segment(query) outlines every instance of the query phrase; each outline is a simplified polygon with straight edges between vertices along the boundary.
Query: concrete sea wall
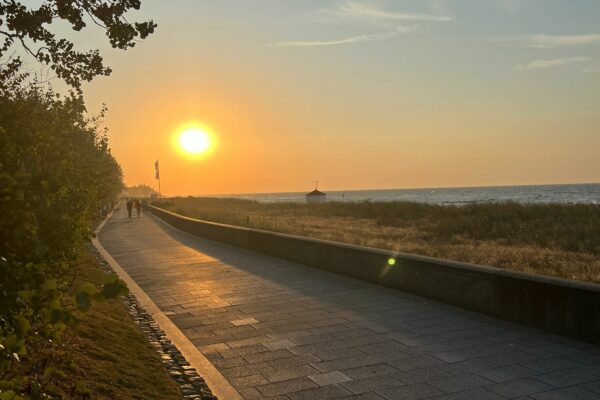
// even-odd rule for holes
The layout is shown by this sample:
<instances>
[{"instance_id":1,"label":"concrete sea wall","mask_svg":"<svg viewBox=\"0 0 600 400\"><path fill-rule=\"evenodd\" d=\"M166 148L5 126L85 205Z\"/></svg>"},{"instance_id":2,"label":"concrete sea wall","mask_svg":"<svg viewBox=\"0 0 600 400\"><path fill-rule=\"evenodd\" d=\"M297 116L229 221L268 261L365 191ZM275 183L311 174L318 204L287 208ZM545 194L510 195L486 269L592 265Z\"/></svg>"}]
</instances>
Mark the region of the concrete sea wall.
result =
<instances>
[{"instance_id":1,"label":"concrete sea wall","mask_svg":"<svg viewBox=\"0 0 600 400\"><path fill-rule=\"evenodd\" d=\"M191 234L348 276L394 288L542 330L594 343L600 343L600 285L510 271L488 267L347 244L197 220L179 215L153 206L148 206L148 211L173 226Z\"/></svg>"}]
</instances>

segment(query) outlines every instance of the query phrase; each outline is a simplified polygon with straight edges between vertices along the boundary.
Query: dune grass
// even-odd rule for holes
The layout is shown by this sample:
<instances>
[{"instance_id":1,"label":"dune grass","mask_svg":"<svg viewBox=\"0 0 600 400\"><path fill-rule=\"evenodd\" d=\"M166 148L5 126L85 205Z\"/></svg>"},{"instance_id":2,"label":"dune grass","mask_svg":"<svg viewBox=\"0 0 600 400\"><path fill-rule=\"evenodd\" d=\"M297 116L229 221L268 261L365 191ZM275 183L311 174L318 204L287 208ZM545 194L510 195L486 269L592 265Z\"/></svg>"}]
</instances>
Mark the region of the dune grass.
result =
<instances>
[{"instance_id":1,"label":"dune grass","mask_svg":"<svg viewBox=\"0 0 600 400\"><path fill-rule=\"evenodd\" d=\"M39 342L34 344L29 352L30 356L23 366L23 374L38 374L49 368L56 371L48 377L55 397L65 399L130 400L136 399L143 400L155 399L173 400L183 398L176 384L169 376L158 355L130 317L121 299L114 299L103 303L96 303L89 312L80 316L81 320L73 330L67 330L60 343L52 344ZM88 282L101 283L103 274L93 258L88 254L84 254L77 268L76 282Z\"/></svg>"},{"instance_id":2,"label":"dune grass","mask_svg":"<svg viewBox=\"0 0 600 400\"><path fill-rule=\"evenodd\" d=\"M405 202L329 202L317 204L285 203L262 203L248 200L225 198L202 198L184 197L162 200L156 205L180 214L200 219L386 249L545 275L600 283L600 205L586 204L545 204L487 203L458 206L439 205Z\"/></svg>"}]
</instances>

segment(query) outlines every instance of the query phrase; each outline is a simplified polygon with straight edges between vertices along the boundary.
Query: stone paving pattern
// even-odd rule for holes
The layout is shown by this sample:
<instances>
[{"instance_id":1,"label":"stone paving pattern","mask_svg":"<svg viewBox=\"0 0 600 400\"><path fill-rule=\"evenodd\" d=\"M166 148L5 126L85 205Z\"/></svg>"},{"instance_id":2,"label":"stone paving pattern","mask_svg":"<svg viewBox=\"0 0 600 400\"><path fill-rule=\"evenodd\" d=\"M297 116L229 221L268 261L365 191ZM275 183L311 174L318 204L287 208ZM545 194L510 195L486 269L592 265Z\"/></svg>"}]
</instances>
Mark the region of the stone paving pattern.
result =
<instances>
[{"instance_id":1,"label":"stone paving pattern","mask_svg":"<svg viewBox=\"0 0 600 400\"><path fill-rule=\"evenodd\" d=\"M519 399L523 400L600 399L600 347L540 332L387 288L188 235L167 226L150 216L128 219L122 209L109 221L100 235L101 243L160 308L246 399L304 400L347 399L359 400L426 399L448 400L463 399L486 400Z\"/></svg>"}]
</instances>

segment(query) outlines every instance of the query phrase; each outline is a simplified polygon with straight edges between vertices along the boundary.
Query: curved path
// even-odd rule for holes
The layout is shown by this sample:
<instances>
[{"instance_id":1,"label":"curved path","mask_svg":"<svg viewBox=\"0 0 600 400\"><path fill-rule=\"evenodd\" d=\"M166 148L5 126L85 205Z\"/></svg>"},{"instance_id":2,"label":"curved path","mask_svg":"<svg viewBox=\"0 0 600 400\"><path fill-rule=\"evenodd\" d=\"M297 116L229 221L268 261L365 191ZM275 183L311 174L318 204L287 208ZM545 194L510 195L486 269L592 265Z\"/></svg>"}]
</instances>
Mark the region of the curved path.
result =
<instances>
[{"instance_id":1,"label":"curved path","mask_svg":"<svg viewBox=\"0 0 600 400\"><path fill-rule=\"evenodd\" d=\"M514 398L543 400L566 399L600 399L600 348L521 327L394 290L192 236L174 229L152 216L128 219L122 208L106 224L99 237L101 244L154 302L237 390L244 399L354 399L358 400L405 399L452 399L497 400Z\"/></svg>"}]
</instances>

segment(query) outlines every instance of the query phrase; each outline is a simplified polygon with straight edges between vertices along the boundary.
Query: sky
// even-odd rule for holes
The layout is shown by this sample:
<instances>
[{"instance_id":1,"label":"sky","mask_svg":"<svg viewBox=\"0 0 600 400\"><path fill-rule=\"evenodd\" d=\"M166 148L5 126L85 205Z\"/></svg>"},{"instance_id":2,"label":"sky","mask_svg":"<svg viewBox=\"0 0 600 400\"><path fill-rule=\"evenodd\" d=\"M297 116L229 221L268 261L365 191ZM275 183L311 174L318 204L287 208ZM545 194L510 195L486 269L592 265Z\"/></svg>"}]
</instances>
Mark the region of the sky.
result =
<instances>
[{"instance_id":1,"label":"sky","mask_svg":"<svg viewBox=\"0 0 600 400\"><path fill-rule=\"evenodd\" d=\"M127 52L110 49L102 31L93 28L81 33L67 32L80 49L98 48L113 71L112 76L98 78L83 88L90 111L99 110L102 103L107 103L110 147L123 169L126 185L147 184L157 188L152 164L159 158L163 195L186 195L310 191L318 179L320 190L337 190L600 182L600 0L419 0L373 1L191 0L143 0L141 10L130 16L129 20L153 19L158 25L156 33ZM172 144L172 135L192 121L209 127L217 141L212 153L198 159L185 158Z\"/></svg>"}]
</instances>

